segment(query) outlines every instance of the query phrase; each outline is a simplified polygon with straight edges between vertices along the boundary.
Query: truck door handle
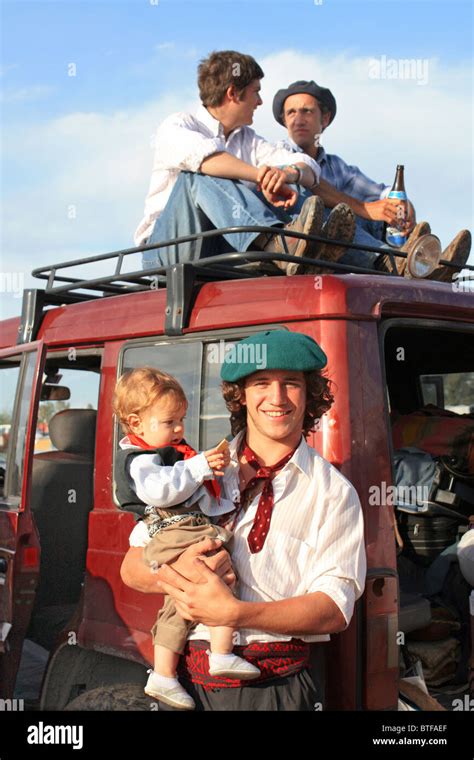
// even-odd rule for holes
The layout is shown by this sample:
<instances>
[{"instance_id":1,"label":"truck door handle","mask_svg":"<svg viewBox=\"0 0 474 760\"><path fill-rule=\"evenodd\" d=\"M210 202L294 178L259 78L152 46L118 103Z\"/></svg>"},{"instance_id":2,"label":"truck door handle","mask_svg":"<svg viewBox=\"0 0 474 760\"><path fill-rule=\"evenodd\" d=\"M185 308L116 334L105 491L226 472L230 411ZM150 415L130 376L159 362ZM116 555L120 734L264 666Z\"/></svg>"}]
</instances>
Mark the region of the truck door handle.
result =
<instances>
[{"instance_id":1,"label":"truck door handle","mask_svg":"<svg viewBox=\"0 0 474 760\"><path fill-rule=\"evenodd\" d=\"M0 558L0 573L5 574L6 574L7 570L8 563L6 559L4 558Z\"/></svg>"}]
</instances>

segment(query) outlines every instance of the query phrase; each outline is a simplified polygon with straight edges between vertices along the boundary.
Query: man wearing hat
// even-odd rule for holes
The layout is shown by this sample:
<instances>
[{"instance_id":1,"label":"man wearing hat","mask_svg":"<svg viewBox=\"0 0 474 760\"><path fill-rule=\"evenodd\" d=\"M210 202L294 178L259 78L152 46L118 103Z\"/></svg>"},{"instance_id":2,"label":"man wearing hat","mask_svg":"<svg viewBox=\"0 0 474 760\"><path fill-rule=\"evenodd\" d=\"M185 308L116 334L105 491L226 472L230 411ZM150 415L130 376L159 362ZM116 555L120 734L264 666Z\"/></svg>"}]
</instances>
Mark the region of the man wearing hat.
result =
<instances>
[{"instance_id":1,"label":"man wearing hat","mask_svg":"<svg viewBox=\"0 0 474 760\"><path fill-rule=\"evenodd\" d=\"M260 81L264 74L258 63L250 56L234 51L218 51L210 54L198 67L198 82L201 104L195 113L176 113L166 118L158 128L155 139L155 156L149 191L145 203L145 214L134 235L135 245L158 243L214 229L238 226L260 226L269 228L269 234L254 232L235 233L189 241L143 252L143 268L169 265L233 251L262 250L269 252L285 253L280 236L270 231L285 225L287 230L310 235L321 231L324 207L320 198L310 193L295 213L292 209L298 197L294 183L310 188L318 181L319 167L311 157L303 153L297 157L291 149L278 147L256 134L251 127L255 110L261 105ZM286 237L289 252L292 256L313 258L318 255L318 244L301 239ZM305 269L297 262L276 261L276 265L288 275L302 273ZM334 235L350 241L345 228L337 227L337 214L331 226Z\"/></svg>"},{"instance_id":2,"label":"man wearing hat","mask_svg":"<svg viewBox=\"0 0 474 760\"><path fill-rule=\"evenodd\" d=\"M275 120L288 130L288 139L278 144L309 156L318 162L321 171L320 184L313 189L325 203L327 216L330 209L341 203L347 204L356 216L355 243L379 247L388 247L383 242L383 223L395 223L397 215L397 201L386 198L391 187L372 181L357 168L349 165L337 155L327 154L319 142L321 134L332 122L336 114L336 101L331 91L311 81L300 80L277 92L272 103ZM440 265L427 279L451 281L453 273L460 270L466 262L470 252L471 236L468 230L461 230L440 257L459 264L458 270ZM341 263L358 264L386 270L388 257L358 250L336 249L332 246L328 246L322 252L325 258L339 259ZM408 253L420 236L430 232L430 226L426 221L415 225L415 209L409 202L409 215L407 231L411 233L401 250ZM395 258L399 274L406 273L406 259ZM302 203L308 192L303 190L301 198Z\"/></svg>"},{"instance_id":3,"label":"man wearing hat","mask_svg":"<svg viewBox=\"0 0 474 760\"><path fill-rule=\"evenodd\" d=\"M356 491L343 475L306 443L305 437L333 402L329 380L321 373L328 360L318 344L309 336L284 330L260 332L238 343L222 364L223 394L231 416L233 439L230 443L231 461L222 480L223 493L235 502L235 510L225 521L233 533L232 563L238 579L237 597L232 594L225 582L202 561L195 560L193 578L183 554L173 567L162 566L147 582L144 569L138 569L138 559L126 557L121 575L127 584L144 591L160 591L173 595L179 613L186 619L195 621L181 665L180 677L200 710L313 710L321 698L308 670L310 642L325 641L349 625L357 598L363 593L366 568L362 511ZM235 651L259 668L262 675L252 683L211 677L207 666L208 626L229 625L235 629Z\"/></svg>"}]
</instances>

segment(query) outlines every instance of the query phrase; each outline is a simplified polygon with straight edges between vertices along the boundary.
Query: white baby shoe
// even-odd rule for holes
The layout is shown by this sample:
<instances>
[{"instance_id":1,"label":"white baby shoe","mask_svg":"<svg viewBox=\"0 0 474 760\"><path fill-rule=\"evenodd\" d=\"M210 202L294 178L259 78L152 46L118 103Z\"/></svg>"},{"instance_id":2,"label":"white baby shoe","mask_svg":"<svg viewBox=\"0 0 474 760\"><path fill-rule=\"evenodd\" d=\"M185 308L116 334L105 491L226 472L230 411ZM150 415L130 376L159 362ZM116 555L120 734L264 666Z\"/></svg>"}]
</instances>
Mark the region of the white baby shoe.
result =
<instances>
[{"instance_id":1,"label":"white baby shoe","mask_svg":"<svg viewBox=\"0 0 474 760\"><path fill-rule=\"evenodd\" d=\"M149 676L148 680L144 688L145 694L158 700L174 708L185 710L194 710L196 705L193 699L180 684L177 678L170 678L161 676L152 670L148 670Z\"/></svg>"}]
</instances>

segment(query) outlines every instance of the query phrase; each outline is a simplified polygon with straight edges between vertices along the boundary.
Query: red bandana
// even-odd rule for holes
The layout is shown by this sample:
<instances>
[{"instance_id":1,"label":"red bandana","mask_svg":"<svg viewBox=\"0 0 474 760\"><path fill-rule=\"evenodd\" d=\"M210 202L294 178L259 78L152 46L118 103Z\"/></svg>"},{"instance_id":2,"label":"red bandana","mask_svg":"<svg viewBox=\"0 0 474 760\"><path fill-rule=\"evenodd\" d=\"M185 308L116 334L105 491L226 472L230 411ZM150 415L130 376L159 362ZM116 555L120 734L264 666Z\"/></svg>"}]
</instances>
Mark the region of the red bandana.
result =
<instances>
[{"instance_id":1,"label":"red bandana","mask_svg":"<svg viewBox=\"0 0 474 760\"><path fill-rule=\"evenodd\" d=\"M274 502L274 496L272 482L272 474L286 465L292 457L296 448L272 466L264 466L260 464L255 454L246 442L242 452L248 462L257 472L246 485L241 494L241 503L243 500L244 494L254 486L260 479L264 479L264 486L259 499L257 510L251 530L248 537L248 544L251 553L257 553L261 551L269 530Z\"/></svg>"},{"instance_id":2,"label":"red bandana","mask_svg":"<svg viewBox=\"0 0 474 760\"><path fill-rule=\"evenodd\" d=\"M174 444L166 444L172 447L176 450L184 455L184 461L198 454L191 446L186 443ZM132 434L128 434L128 439L131 444L140 448L148 450L156 450L158 447L150 445L137 435ZM211 481L204 481L204 484L211 496L215 497L219 502L221 493L220 484L214 479Z\"/></svg>"}]
</instances>

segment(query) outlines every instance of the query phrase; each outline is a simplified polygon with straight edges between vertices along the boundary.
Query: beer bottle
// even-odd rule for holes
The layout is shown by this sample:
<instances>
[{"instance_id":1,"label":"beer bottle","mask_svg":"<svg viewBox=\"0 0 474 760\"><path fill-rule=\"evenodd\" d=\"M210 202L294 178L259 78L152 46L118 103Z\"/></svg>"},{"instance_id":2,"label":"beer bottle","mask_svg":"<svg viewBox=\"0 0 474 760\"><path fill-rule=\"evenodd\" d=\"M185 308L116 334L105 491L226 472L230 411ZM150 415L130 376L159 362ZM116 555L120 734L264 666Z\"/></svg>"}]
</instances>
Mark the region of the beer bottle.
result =
<instances>
[{"instance_id":1,"label":"beer bottle","mask_svg":"<svg viewBox=\"0 0 474 760\"><path fill-rule=\"evenodd\" d=\"M407 237L404 225L407 219L408 211L408 207L407 196L405 191L404 176L404 165L397 165L395 179L390 192L387 197L399 200L400 203L397 209L397 221L394 226L386 225L385 239L388 244L395 247L402 247L406 241Z\"/></svg>"}]
</instances>

